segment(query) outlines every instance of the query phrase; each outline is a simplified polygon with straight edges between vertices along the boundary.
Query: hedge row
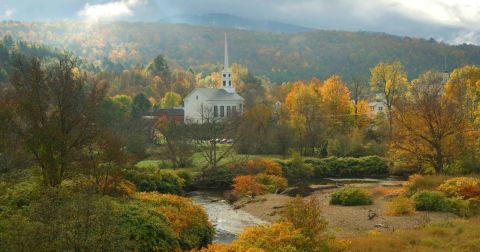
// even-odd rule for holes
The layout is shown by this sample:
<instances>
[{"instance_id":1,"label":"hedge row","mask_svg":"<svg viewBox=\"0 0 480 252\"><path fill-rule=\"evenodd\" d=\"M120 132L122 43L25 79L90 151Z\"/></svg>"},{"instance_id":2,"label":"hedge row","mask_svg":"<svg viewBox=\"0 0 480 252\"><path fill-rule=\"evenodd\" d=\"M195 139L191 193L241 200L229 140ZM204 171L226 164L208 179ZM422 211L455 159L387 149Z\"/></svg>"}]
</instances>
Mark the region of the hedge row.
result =
<instances>
[{"instance_id":1,"label":"hedge row","mask_svg":"<svg viewBox=\"0 0 480 252\"><path fill-rule=\"evenodd\" d=\"M389 174L387 161L383 158L378 156L367 156L358 158L350 157L331 157L322 159L312 158L307 158L303 161L307 164L312 166L314 173L314 178L319 179L327 177L376 177L385 176ZM287 164L282 164L288 170Z\"/></svg>"}]
</instances>

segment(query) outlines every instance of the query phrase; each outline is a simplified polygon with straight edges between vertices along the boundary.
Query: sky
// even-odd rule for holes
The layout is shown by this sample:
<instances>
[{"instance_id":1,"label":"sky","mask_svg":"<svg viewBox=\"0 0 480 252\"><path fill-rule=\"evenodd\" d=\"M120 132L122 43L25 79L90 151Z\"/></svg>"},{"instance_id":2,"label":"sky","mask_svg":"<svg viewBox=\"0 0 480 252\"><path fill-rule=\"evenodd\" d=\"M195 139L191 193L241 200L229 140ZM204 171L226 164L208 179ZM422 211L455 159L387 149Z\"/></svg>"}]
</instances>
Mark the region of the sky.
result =
<instances>
[{"instance_id":1,"label":"sky","mask_svg":"<svg viewBox=\"0 0 480 252\"><path fill-rule=\"evenodd\" d=\"M80 20L92 24L101 21L121 20L136 21L155 21L182 16L198 15L212 13L224 13L253 19L278 21L312 28L336 30L385 32L396 35L429 38L453 44L470 43L480 45L480 0L345 0L0 0L0 20L44 21Z\"/></svg>"}]
</instances>

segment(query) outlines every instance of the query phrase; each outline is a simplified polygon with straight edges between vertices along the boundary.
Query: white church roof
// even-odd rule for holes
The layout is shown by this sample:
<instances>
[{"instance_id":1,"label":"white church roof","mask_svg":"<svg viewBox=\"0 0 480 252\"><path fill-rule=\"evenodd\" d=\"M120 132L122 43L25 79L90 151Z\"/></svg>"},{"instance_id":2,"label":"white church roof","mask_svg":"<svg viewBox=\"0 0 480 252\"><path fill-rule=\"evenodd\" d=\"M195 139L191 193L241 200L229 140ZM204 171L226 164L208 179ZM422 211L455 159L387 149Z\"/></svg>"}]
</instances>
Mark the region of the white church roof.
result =
<instances>
[{"instance_id":1,"label":"white church roof","mask_svg":"<svg viewBox=\"0 0 480 252\"><path fill-rule=\"evenodd\" d=\"M234 93L230 93L223 89L211 88L195 88L191 93L187 95L184 99L185 100L189 99L192 95L196 94L197 95L202 95L207 100L237 100L242 101L245 99L239 95L235 92Z\"/></svg>"}]
</instances>

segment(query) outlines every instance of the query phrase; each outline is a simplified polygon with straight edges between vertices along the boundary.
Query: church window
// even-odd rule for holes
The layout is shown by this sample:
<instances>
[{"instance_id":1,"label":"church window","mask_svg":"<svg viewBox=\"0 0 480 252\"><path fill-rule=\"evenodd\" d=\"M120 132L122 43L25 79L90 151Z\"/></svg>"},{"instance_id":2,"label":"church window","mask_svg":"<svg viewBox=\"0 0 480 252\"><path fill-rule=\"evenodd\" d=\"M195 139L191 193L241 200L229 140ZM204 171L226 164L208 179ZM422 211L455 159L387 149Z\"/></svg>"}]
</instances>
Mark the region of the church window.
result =
<instances>
[{"instance_id":1,"label":"church window","mask_svg":"<svg viewBox=\"0 0 480 252\"><path fill-rule=\"evenodd\" d=\"M231 86L231 81L229 81L229 86Z\"/></svg>"},{"instance_id":2,"label":"church window","mask_svg":"<svg viewBox=\"0 0 480 252\"><path fill-rule=\"evenodd\" d=\"M229 77L232 75L228 74L228 78Z\"/></svg>"},{"instance_id":3,"label":"church window","mask_svg":"<svg viewBox=\"0 0 480 252\"><path fill-rule=\"evenodd\" d=\"M231 106L227 106L227 116L230 116L231 114Z\"/></svg>"},{"instance_id":4,"label":"church window","mask_svg":"<svg viewBox=\"0 0 480 252\"><path fill-rule=\"evenodd\" d=\"M220 117L224 117L225 115L224 106L220 106Z\"/></svg>"},{"instance_id":5,"label":"church window","mask_svg":"<svg viewBox=\"0 0 480 252\"><path fill-rule=\"evenodd\" d=\"M223 82L223 86L226 86L226 81L224 80Z\"/></svg>"},{"instance_id":6,"label":"church window","mask_svg":"<svg viewBox=\"0 0 480 252\"><path fill-rule=\"evenodd\" d=\"M223 77L226 77L226 74L223 74Z\"/></svg>"},{"instance_id":7,"label":"church window","mask_svg":"<svg viewBox=\"0 0 480 252\"><path fill-rule=\"evenodd\" d=\"M214 117L218 117L218 106L214 106Z\"/></svg>"},{"instance_id":8,"label":"church window","mask_svg":"<svg viewBox=\"0 0 480 252\"><path fill-rule=\"evenodd\" d=\"M243 110L243 104L239 104L239 112L242 112Z\"/></svg>"}]
</instances>

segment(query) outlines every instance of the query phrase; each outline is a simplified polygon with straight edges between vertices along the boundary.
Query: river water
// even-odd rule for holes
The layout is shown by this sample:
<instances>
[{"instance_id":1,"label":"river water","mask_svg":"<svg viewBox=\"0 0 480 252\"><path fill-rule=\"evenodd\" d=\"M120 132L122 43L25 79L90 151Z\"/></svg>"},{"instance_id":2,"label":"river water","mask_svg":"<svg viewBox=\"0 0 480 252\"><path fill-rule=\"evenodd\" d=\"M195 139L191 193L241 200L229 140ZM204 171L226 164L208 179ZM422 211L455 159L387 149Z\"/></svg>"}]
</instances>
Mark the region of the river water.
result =
<instances>
[{"instance_id":1,"label":"river water","mask_svg":"<svg viewBox=\"0 0 480 252\"><path fill-rule=\"evenodd\" d=\"M191 199L196 203L204 207L209 217L209 219L215 228L216 234L213 241L215 243L229 243L236 239L237 235L242 232L245 227L253 226L268 223L256 217L241 209L234 209L233 206L226 201L220 192L208 191L195 191L190 193L189 194ZM336 178L334 179L326 179L323 184L350 183L383 183L387 184L396 183L396 181L401 181L401 179L395 178L376 179L364 178L366 179L358 178L354 179L350 178Z\"/></svg>"},{"instance_id":2,"label":"river water","mask_svg":"<svg viewBox=\"0 0 480 252\"><path fill-rule=\"evenodd\" d=\"M222 196L217 193L205 191L196 191L189 194L194 202L204 207L208 215L211 222L215 228L216 234L213 241L215 243L229 243L235 239L240 232L246 227L262 224L268 223L240 209L234 209L232 205L227 202Z\"/></svg>"}]
</instances>

